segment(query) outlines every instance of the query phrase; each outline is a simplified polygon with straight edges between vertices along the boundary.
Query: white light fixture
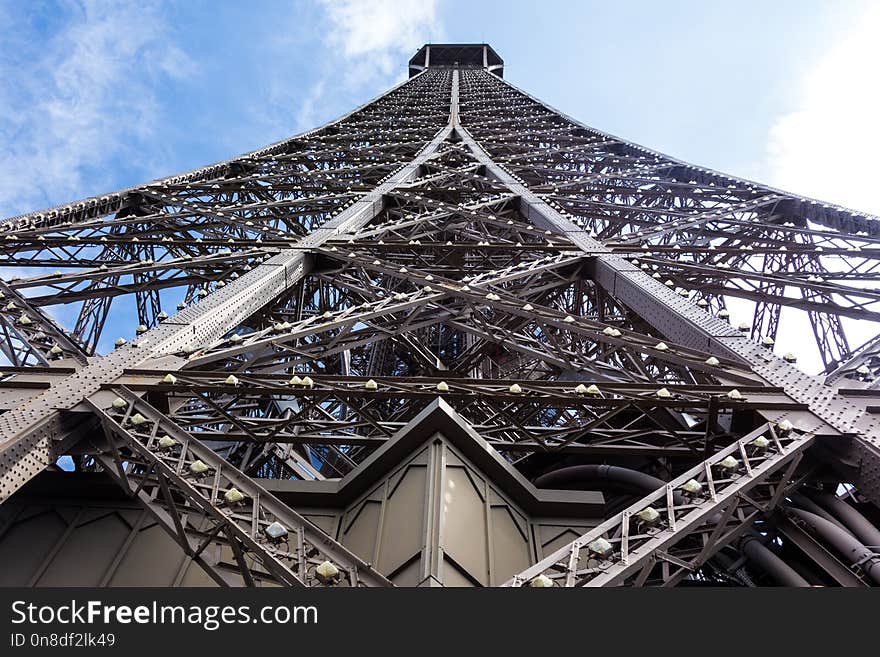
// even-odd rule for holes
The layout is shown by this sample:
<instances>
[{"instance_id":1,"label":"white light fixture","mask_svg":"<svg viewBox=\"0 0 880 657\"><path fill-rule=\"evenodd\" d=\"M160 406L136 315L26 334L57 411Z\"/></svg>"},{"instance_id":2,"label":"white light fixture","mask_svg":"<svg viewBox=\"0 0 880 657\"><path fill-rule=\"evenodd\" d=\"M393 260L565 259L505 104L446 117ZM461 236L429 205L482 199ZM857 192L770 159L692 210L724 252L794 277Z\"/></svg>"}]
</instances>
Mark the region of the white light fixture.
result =
<instances>
[{"instance_id":1,"label":"white light fixture","mask_svg":"<svg viewBox=\"0 0 880 657\"><path fill-rule=\"evenodd\" d=\"M613 550L612 544L603 537L599 537L587 545L589 552L598 556L603 557L610 554Z\"/></svg>"},{"instance_id":2,"label":"white light fixture","mask_svg":"<svg viewBox=\"0 0 880 657\"><path fill-rule=\"evenodd\" d=\"M165 435L161 436L157 443L160 449L166 450L172 447L177 444L177 441L169 436Z\"/></svg>"},{"instance_id":3,"label":"white light fixture","mask_svg":"<svg viewBox=\"0 0 880 657\"><path fill-rule=\"evenodd\" d=\"M766 450L770 444L770 440L766 436L762 435L752 441L751 445L757 450L762 451Z\"/></svg>"},{"instance_id":4,"label":"white light fixture","mask_svg":"<svg viewBox=\"0 0 880 657\"><path fill-rule=\"evenodd\" d=\"M648 506L635 514L638 519L644 524L648 526L652 526L658 523L660 519L660 514L657 510L650 506Z\"/></svg>"},{"instance_id":5,"label":"white light fixture","mask_svg":"<svg viewBox=\"0 0 880 657\"><path fill-rule=\"evenodd\" d=\"M197 475L201 475L207 472L211 468L201 460L196 460L190 465L189 469L192 474Z\"/></svg>"},{"instance_id":6,"label":"white light fixture","mask_svg":"<svg viewBox=\"0 0 880 657\"><path fill-rule=\"evenodd\" d=\"M224 498L226 502L230 504L234 504L240 502L245 499L245 495L238 490L234 486L224 493Z\"/></svg>"},{"instance_id":7,"label":"white light fixture","mask_svg":"<svg viewBox=\"0 0 880 657\"><path fill-rule=\"evenodd\" d=\"M327 585L333 583L339 575L339 570L331 561L325 561L316 567L315 574L316 576L322 584Z\"/></svg>"},{"instance_id":8,"label":"white light fixture","mask_svg":"<svg viewBox=\"0 0 880 657\"><path fill-rule=\"evenodd\" d=\"M694 479L690 479L682 485L680 489L684 492L689 495L698 495L702 490L702 484Z\"/></svg>"},{"instance_id":9,"label":"white light fixture","mask_svg":"<svg viewBox=\"0 0 880 657\"><path fill-rule=\"evenodd\" d=\"M529 583L529 587L534 588L549 588L554 586L553 581L545 575L541 574L533 578Z\"/></svg>"},{"instance_id":10,"label":"white light fixture","mask_svg":"<svg viewBox=\"0 0 880 657\"><path fill-rule=\"evenodd\" d=\"M274 541L278 541L288 535L288 531L282 524L277 521L274 521L264 529L264 532L268 538Z\"/></svg>"}]
</instances>

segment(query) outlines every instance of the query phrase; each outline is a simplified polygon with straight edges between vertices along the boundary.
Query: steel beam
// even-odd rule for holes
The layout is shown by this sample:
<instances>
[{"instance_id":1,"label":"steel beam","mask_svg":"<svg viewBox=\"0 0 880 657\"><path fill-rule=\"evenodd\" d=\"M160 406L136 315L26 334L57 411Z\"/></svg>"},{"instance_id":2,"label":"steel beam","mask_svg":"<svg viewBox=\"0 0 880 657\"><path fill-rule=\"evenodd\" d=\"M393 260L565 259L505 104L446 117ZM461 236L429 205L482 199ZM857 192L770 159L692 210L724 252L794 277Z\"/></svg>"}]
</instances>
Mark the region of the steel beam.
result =
<instances>
[{"instance_id":1,"label":"steel beam","mask_svg":"<svg viewBox=\"0 0 880 657\"><path fill-rule=\"evenodd\" d=\"M198 557L209 541L221 541L233 549L244 581L252 586L256 568L284 586L317 586L332 583L321 578L319 567L328 560L339 572L331 581L355 587L391 586L390 582L307 520L301 516L151 406L122 386L89 401L110 439L110 445L102 455L107 471L115 476L127 491L141 502L192 557ZM198 548L189 536L196 532L208 535ZM191 517L201 521L205 518L213 529L207 530ZM276 529L285 531L279 537L272 534Z\"/></svg>"},{"instance_id":2,"label":"steel beam","mask_svg":"<svg viewBox=\"0 0 880 657\"><path fill-rule=\"evenodd\" d=\"M70 409L100 388L100 384L113 382L126 369L163 356L176 354L217 339L298 282L305 274L309 266L307 250L315 248L332 238L365 225L382 209L384 194L415 177L420 166L451 133L451 120L449 125L439 130L433 139L423 147L415 158L322 227L297 242L296 248L282 250L230 284L150 330L135 341L90 364L19 407L0 416L0 503L57 458L52 442L63 440L55 416L60 409ZM169 369L180 367L185 360L169 361Z\"/></svg>"},{"instance_id":3,"label":"steel beam","mask_svg":"<svg viewBox=\"0 0 880 657\"><path fill-rule=\"evenodd\" d=\"M467 128L459 124L455 128L463 141L492 175L504 184L521 199L523 213L537 225L567 235L583 252L593 256L595 281L671 339L684 345L741 362L771 385L781 387L796 401L807 404L818 420L800 427L804 431L814 431L826 423L844 434L856 434L854 440L841 442L839 453L851 455L860 465L855 484L875 502L880 502L880 423L861 408L842 397L816 377L809 376L781 358L774 356L744 337L728 323L710 315L688 299L684 299L597 240L535 194L501 165L494 162L484 148L474 140Z\"/></svg>"},{"instance_id":4,"label":"steel beam","mask_svg":"<svg viewBox=\"0 0 880 657\"><path fill-rule=\"evenodd\" d=\"M770 425L766 425L737 441L608 520L515 576L505 586L524 586L543 576L556 586L615 586L642 572L646 578L657 562L665 560L679 567L674 573L664 570L664 584L671 576L679 579L695 571L722 546L739 535L755 520L772 512L792 484L795 467L816 436L810 433L782 432ZM693 533L701 530L703 534L696 550L691 546L687 557L674 557L673 552ZM755 439L766 434L773 446L756 450ZM685 483L696 481L700 490L694 494L686 494ZM765 488L763 496L753 492L759 487Z\"/></svg>"}]
</instances>

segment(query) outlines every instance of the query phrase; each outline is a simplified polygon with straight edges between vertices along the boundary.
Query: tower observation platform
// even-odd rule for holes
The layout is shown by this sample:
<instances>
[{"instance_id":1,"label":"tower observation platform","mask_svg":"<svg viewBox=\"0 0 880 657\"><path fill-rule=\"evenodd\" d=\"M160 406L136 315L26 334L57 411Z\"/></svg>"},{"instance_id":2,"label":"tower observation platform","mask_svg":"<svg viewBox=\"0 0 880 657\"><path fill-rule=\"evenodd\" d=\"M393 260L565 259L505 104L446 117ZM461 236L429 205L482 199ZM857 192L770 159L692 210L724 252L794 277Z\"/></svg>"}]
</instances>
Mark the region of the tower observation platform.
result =
<instances>
[{"instance_id":1,"label":"tower observation platform","mask_svg":"<svg viewBox=\"0 0 880 657\"><path fill-rule=\"evenodd\" d=\"M481 68L503 78L503 61L489 44L483 44L426 44L409 60L409 73L411 77L430 67L451 67L456 66Z\"/></svg>"}]
</instances>

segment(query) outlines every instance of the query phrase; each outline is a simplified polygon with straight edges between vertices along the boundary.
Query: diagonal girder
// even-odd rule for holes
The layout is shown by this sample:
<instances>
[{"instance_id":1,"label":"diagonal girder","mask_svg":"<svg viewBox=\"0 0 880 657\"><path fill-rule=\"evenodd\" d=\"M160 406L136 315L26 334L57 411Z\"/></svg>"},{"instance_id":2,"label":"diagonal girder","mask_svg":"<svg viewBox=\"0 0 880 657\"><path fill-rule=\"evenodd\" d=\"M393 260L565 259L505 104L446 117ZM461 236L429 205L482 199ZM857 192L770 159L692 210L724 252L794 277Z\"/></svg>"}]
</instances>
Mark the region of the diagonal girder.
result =
<instances>
[{"instance_id":1,"label":"diagonal girder","mask_svg":"<svg viewBox=\"0 0 880 657\"><path fill-rule=\"evenodd\" d=\"M125 488L144 502L149 511L158 502L170 522L156 509L154 513L190 555L198 555L198 548L190 542L187 531L193 532L191 515L207 517L214 529L206 532L205 540L222 540L233 548L245 582L253 584L254 564L248 565L240 555L245 552L262 570L281 584L292 586L312 586L327 584L315 570L328 559L339 572L333 579L349 586L389 586L390 582L307 520L288 507L191 435L183 431L170 420L124 388L118 388L102 402L90 402L110 439L108 472L115 473ZM275 539L272 532L279 524L285 533Z\"/></svg>"},{"instance_id":2,"label":"diagonal girder","mask_svg":"<svg viewBox=\"0 0 880 657\"><path fill-rule=\"evenodd\" d=\"M86 363L87 356L83 346L69 336L56 325L55 321L34 305L32 301L21 296L9 285L0 280L0 330L4 336L0 343L0 347L11 364L15 366L37 365L80 366Z\"/></svg>"},{"instance_id":3,"label":"diagonal girder","mask_svg":"<svg viewBox=\"0 0 880 657\"><path fill-rule=\"evenodd\" d=\"M808 433L780 432L767 424L719 452L587 533L571 542L511 579L506 586L522 586L542 576L559 586L611 586L620 584L633 575L641 585L648 578L658 560L666 560L679 567L671 574L665 568L662 576L664 585L672 578L680 578L697 569L717 550L747 528L758 517L772 512L792 485L795 467L815 436ZM674 557L674 550L693 533L701 530L703 534L687 557ZM757 448L754 440L766 433L770 436L770 446ZM688 495L681 488L691 481L698 483L697 492Z\"/></svg>"}]
</instances>

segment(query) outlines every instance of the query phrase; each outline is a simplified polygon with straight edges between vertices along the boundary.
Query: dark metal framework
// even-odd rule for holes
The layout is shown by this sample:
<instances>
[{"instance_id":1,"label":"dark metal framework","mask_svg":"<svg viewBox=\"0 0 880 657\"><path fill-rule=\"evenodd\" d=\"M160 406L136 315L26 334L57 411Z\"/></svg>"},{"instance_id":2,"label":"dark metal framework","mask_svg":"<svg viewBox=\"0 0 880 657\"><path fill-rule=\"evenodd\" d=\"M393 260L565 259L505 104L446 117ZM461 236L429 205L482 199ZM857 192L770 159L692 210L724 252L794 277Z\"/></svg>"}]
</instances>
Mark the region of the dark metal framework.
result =
<instances>
[{"instance_id":1,"label":"dark metal framework","mask_svg":"<svg viewBox=\"0 0 880 657\"><path fill-rule=\"evenodd\" d=\"M9 364L1 372L0 502L66 454L80 471L107 471L197 562L209 543L228 546L244 584L265 580L288 585L388 586L384 574L272 495L263 484L274 479L319 483L371 467L369 457L438 397L528 479L605 493L606 505L588 532L511 577L509 585L872 584L879 578L880 429L876 420L880 359L876 327L880 316L880 225L876 218L691 165L584 126L501 80L503 62L488 45L426 44L410 62L410 80L323 128L204 169L3 222L0 228L0 346ZM611 466L623 479L595 478L596 466ZM822 363L819 376L802 373L797 361Z\"/></svg>"}]
</instances>

